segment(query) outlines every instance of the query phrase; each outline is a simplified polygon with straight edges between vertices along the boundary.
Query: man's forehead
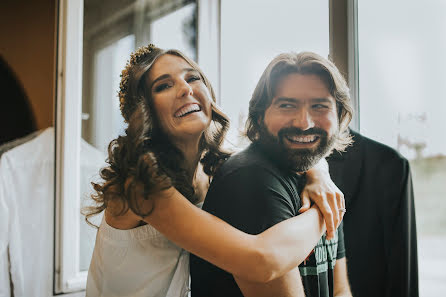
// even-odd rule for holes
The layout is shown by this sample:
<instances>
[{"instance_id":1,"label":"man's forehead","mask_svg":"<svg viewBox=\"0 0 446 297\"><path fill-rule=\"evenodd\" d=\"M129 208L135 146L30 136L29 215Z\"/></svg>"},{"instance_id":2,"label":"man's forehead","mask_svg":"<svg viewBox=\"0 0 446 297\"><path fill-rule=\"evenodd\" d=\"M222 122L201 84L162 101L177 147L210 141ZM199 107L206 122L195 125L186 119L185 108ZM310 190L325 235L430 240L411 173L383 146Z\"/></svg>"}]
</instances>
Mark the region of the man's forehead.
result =
<instances>
[{"instance_id":1,"label":"man's forehead","mask_svg":"<svg viewBox=\"0 0 446 297\"><path fill-rule=\"evenodd\" d=\"M324 82L322 78L315 74L309 74L291 73L281 78L278 82L274 90L273 100L280 98L286 98L298 100L333 101L335 100L330 93L325 82Z\"/></svg>"},{"instance_id":2,"label":"man's forehead","mask_svg":"<svg viewBox=\"0 0 446 297\"><path fill-rule=\"evenodd\" d=\"M333 97L329 96L330 97L320 97L306 98L302 99L302 98L289 97L283 96L274 96L272 102L275 103L287 102L294 103L298 103L301 101L309 101L314 104L315 103L332 103L335 101Z\"/></svg>"}]
</instances>

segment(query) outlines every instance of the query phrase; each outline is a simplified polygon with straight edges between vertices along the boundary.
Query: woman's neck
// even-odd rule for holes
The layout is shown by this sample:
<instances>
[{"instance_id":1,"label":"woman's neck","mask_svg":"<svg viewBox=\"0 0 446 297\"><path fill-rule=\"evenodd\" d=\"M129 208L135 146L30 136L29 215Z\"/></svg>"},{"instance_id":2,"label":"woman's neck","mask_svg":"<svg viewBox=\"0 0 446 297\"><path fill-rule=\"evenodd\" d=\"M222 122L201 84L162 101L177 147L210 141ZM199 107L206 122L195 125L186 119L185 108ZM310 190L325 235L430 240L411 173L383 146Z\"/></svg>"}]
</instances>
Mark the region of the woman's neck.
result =
<instances>
[{"instance_id":1,"label":"woman's neck","mask_svg":"<svg viewBox=\"0 0 446 297\"><path fill-rule=\"evenodd\" d=\"M193 141L178 143L176 143L177 148L183 153L184 158L184 162L183 164L184 168L193 179L196 174L198 165L201 158L201 152L199 148L199 140L195 141Z\"/></svg>"},{"instance_id":2,"label":"woman's neck","mask_svg":"<svg viewBox=\"0 0 446 297\"><path fill-rule=\"evenodd\" d=\"M196 203L203 201L208 189L209 185L209 177L204 173L202 165L200 163L202 152L199 148L199 141L194 142L187 142L189 143L182 142L181 144L177 144L177 148L183 153L184 160L183 167L187 171L190 181L189 181L194 188L195 194L194 194L197 199Z\"/></svg>"}]
</instances>

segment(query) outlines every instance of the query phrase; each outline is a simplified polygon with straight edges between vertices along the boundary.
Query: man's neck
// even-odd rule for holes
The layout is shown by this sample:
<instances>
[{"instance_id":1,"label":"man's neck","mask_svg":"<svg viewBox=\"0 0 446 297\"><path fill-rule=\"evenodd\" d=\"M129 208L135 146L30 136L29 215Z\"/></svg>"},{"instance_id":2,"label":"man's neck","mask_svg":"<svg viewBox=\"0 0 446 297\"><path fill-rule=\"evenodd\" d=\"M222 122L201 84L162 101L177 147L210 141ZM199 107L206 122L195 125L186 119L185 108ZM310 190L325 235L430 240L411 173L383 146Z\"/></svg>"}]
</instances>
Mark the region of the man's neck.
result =
<instances>
[{"instance_id":1,"label":"man's neck","mask_svg":"<svg viewBox=\"0 0 446 297\"><path fill-rule=\"evenodd\" d=\"M296 175L297 171L289 167L289 165L285 159L286 158L282 158L281 154L271 151L265 146L260 142L253 142L252 145L256 148L281 171L287 174L291 174Z\"/></svg>"}]
</instances>

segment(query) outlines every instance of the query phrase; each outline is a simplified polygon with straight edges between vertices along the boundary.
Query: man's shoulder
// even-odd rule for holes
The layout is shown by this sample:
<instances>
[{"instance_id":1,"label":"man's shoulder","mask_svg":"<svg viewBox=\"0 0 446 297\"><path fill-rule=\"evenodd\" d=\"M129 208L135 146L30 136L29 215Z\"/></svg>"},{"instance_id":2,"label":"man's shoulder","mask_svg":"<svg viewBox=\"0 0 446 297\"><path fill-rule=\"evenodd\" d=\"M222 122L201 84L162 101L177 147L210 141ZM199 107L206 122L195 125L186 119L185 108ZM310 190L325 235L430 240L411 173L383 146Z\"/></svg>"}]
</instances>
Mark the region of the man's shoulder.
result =
<instances>
[{"instance_id":1,"label":"man's shoulder","mask_svg":"<svg viewBox=\"0 0 446 297\"><path fill-rule=\"evenodd\" d=\"M377 163L381 166L385 166L389 164L393 165L400 164L404 164L408 163L407 159L403 156L395 149L385 144L371 138L365 136L353 130L350 130L350 133L353 138L353 144L347 148L344 153L336 152L330 157L330 159L343 161L346 160L350 160L356 162L357 158L364 158L366 161L369 160L373 163Z\"/></svg>"},{"instance_id":2,"label":"man's shoulder","mask_svg":"<svg viewBox=\"0 0 446 297\"><path fill-rule=\"evenodd\" d=\"M252 144L245 149L231 156L219 169L213 179L207 196L212 196L221 191L228 192L235 192L239 191L248 192L270 191L279 192L294 198L298 195L304 183L304 179L291 171L286 171L277 166L262 150L257 144Z\"/></svg>"},{"instance_id":3,"label":"man's shoulder","mask_svg":"<svg viewBox=\"0 0 446 297\"><path fill-rule=\"evenodd\" d=\"M252 144L243 150L231 156L219 169L215 177L216 180L241 172L241 171L246 172L253 171L251 172L270 174L274 176L282 176L283 174L275 164L263 154L257 145Z\"/></svg>"},{"instance_id":4,"label":"man's shoulder","mask_svg":"<svg viewBox=\"0 0 446 297\"><path fill-rule=\"evenodd\" d=\"M297 178L296 174L282 172L265 156L254 147L250 147L232 156L221 166L211 183L202 208L222 219L238 229L251 234L257 234L277 223L296 215L300 204Z\"/></svg>"}]
</instances>

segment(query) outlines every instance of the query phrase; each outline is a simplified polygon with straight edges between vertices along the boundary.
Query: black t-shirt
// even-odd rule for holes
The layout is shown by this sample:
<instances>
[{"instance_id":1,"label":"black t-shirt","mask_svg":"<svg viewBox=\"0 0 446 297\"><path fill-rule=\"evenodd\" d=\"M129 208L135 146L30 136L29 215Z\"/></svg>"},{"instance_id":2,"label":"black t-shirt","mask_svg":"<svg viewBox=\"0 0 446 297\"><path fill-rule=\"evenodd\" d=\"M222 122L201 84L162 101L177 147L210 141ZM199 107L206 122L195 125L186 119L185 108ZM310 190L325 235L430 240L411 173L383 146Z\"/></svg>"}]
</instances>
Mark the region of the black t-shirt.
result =
<instances>
[{"instance_id":1,"label":"black t-shirt","mask_svg":"<svg viewBox=\"0 0 446 297\"><path fill-rule=\"evenodd\" d=\"M219 170L213 180L202 208L227 222L236 228L250 234L258 234L278 223L289 218L296 216L301 205L299 193L305 181L298 175L278 167L271 156L257 144L251 144L247 149L231 157ZM307 296L329 297L333 295L333 276L332 272L336 259L345 256L342 229L338 230L336 238L327 242L324 235L315 247L315 252L310 254L306 261L299 266L305 291ZM232 275L221 269L191 254L192 297L243 296Z\"/></svg>"}]
</instances>

